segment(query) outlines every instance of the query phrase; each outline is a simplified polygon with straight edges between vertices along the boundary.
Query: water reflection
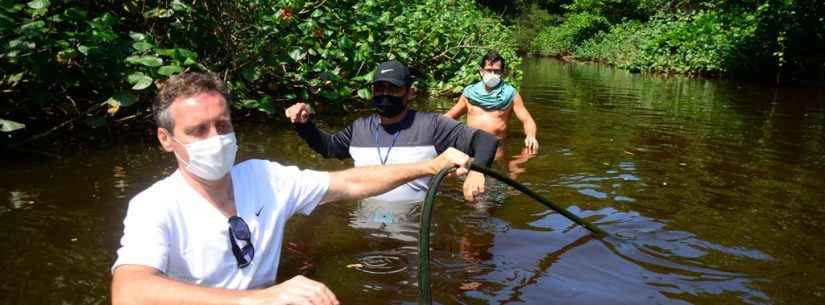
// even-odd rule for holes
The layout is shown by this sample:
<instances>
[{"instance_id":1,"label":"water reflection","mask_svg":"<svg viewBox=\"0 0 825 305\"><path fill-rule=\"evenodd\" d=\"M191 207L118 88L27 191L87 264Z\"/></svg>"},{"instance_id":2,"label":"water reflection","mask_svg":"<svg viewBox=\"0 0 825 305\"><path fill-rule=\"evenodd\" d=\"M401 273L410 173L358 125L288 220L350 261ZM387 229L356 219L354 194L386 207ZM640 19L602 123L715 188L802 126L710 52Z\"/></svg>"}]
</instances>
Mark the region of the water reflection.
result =
<instances>
[{"instance_id":1,"label":"water reflection","mask_svg":"<svg viewBox=\"0 0 825 305\"><path fill-rule=\"evenodd\" d=\"M757 250L723 246L698 239L695 235L687 232L666 230L664 224L633 212L621 212L610 208L594 211L583 211L573 206L569 210L578 216L594 220L609 233L621 236L620 240L600 240L592 238L589 232L556 213L539 213L526 229L516 229L500 224L492 226L499 229L488 232L493 238L487 254L491 259L485 260L479 271L468 279L487 288L466 292L468 297L481 299L488 303L539 303L543 300L552 299L563 304L614 304L618 303L637 304L689 304L692 297L700 298L706 295L735 295L742 302L752 304L770 304L770 298L763 292L753 287L754 281L760 281L752 276L740 273L723 271L702 263L700 257L719 254L748 259L771 260L769 256ZM492 222L503 222L498 218Z\"/></svg>"}]
</instances>

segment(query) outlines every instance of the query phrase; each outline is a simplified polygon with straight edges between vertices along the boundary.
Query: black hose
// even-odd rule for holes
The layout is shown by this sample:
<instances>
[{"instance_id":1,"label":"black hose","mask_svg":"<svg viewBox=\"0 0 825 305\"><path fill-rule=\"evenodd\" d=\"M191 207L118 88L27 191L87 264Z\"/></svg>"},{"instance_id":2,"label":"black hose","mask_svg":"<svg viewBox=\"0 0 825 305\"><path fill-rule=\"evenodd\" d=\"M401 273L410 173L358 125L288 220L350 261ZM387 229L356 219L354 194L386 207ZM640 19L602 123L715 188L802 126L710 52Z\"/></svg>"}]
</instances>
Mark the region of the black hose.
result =
<instances>
[{"instance_id":1,"label":"black hose","mask_svg":"<svg viewBox=\"0 0 825 305\"><path fill-rule=\"evenodd\" d=\"M430 228L433 204L439 187L448 173L454 169L453 167L446 167L441 170L430 180L428 192L426 196L422 210L420 223L418 285L419 285L419 304L432 305L432 296L430 282ZM563 215L574 222L585 227L593 233L605 237L609 237L610 235L595 225L578 217L549 200L545 199L522 184L491 169L480 165L472 164L470 169L479 172L503 182L527 195L551 209Z\"/></svg>"}]
</instances>

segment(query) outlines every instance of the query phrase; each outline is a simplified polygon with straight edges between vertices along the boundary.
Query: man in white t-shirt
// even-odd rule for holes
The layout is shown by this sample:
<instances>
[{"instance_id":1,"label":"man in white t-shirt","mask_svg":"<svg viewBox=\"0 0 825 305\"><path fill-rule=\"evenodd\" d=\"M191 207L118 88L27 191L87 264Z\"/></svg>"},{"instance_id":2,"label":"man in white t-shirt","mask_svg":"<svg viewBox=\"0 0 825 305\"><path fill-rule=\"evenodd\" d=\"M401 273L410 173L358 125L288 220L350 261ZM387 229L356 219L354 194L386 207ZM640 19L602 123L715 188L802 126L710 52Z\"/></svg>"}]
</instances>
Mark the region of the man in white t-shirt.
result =
<instances>
[{"instance_id":1,"label":"man in white t-shirt","mask_svg":"<svg viewBox=\"0 0 825 305\"><path fill-rule=\"evenodd\" d=\"M339 304L334 294L321 283L299 276L275 285L284 227L289 217L296 213L308 214L319 204L334 201L364 198L385 192L408 181L433 174L445 166L459 166L457 174L466 174L470 157L452 148L432 160L414 164L362 167L336 172L304 170L264 160L250 160L234 165L237 145L230 117L229 103L230 97L225 85L216 75L188 72L170 78L159 92L153 107L158 129L158 139L164 150L176 154L178 170L137 195L130 201L117 260L112 267L112 304Z\"/></svg>"}]
</instances>

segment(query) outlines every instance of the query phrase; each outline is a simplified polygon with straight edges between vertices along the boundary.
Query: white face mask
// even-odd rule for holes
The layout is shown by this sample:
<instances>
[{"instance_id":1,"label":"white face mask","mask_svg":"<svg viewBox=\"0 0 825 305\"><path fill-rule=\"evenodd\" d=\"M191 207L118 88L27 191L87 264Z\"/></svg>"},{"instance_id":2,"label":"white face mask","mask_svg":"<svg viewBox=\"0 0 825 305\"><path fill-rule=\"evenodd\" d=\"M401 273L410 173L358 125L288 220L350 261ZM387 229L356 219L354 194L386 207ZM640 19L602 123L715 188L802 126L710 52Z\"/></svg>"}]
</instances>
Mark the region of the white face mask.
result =
<instances>
[{"instance_id":1,"label":"white face mask","mask_svg":"<svg viewBox=\"0 0 825 305\"><path fill-rule=\"evenodd\" d=\"M172 139L184 146L189 157L188 163L178 156L178 157L186 166L186 170L195 175L205 180L213 181L218 180L226 175L234 164L236 153L238 148L235 133L226 133L228 134L214 136L209 138L188 144L183 144L173 137Z\"/></svg>"},{"instance_id":2,"label":"white face mask","mask_svg":"<svg viewBox=\"0 0 825 305\"><path fill-rule=\"evenodd\" d=\"M486 86L490 88L496 87L500 82L501 80L501 76L497 74L493 73L483 73L483 81Z\"/></svg>"}]
</instances>

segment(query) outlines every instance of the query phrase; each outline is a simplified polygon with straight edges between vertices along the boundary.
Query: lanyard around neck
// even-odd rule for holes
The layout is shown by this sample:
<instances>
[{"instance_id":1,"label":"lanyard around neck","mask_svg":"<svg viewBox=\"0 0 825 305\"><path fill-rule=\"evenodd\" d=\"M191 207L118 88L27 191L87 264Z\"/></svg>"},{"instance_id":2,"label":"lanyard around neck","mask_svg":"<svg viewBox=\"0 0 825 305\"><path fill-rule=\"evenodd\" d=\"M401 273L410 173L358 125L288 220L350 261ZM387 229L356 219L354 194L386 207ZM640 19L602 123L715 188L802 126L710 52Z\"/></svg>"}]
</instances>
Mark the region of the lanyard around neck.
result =
<instances>
[{"instance_id":1,"label":"lanyard around neck","mask_svg":"<svg viewBox=\"0 0 825 305\"><path fill-rule=\"evenodd\" d=\"M376 148L381 165L385 165L388 160L389 156L391 150L395 144L399 136L401 130L400 129L393 134L393 140L391 144L388 148L386 155L382 157L380 149L380 141L381 127L380 123L376 123L375 138Z\"/></svg>"}]
</instances>

